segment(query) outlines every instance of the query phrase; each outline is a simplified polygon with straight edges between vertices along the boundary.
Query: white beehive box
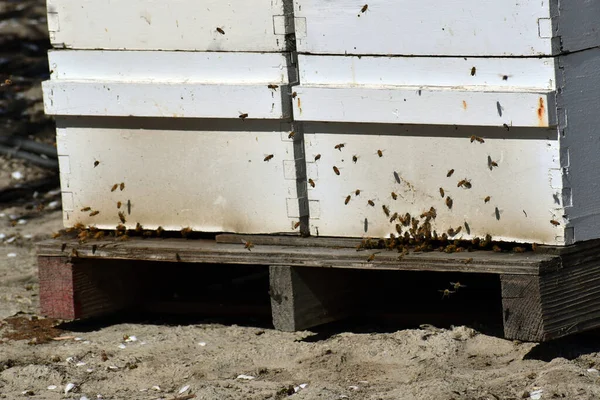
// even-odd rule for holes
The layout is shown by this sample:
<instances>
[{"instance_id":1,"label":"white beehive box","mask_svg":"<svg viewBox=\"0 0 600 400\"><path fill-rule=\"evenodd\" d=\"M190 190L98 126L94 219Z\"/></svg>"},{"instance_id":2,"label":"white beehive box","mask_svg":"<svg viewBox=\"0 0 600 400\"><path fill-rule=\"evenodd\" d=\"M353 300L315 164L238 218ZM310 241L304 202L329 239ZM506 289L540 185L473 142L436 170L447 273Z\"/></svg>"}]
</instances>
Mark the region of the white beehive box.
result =
<instances>
[{"instance_id":1,"label":"white beehive box","mask_svg":"<svg viewBox=\"0 0 600 400\"><path fill-rule=\"evenodd\" d=\"M600 237L599 157L600 141L594 139L600 122L600 49L600 33L595 27L600 3L587 1L563 2L490 2L472 1L450 2L426 1L415 3L381 0L366 3L295 0L294 6L300 86L295 87L294 118L303 122L308 176L316 185L308 185L311 233L327 236L382 236L396 231L381 208L384 204L392 211L417 216L434 206L438 215L433 226L439 233L462 226L461 238L491 234L495 239L561 245ZM439 193L440 187L453 199L451 210ZM456 187L463 178L471 181L472 188ZM472 135L484 137L485 143L469 140ZM340 152L333 147L344 143ZM450 168L456 172L447 178Z\"/></svg>"},{"instance_id":2,"label":"white beehive box","mask_svg":"<svg viewBox=\"0 0 600 400\"><path fill-rule=\"evenodd\" d=\"M300 232L297 225L300 215L296 176L296 159L302 151L301 137L289 138L292 129L289 96L289 55L286 51L283 3L275 1L196 2L192 1L162 2L137 0L128 2L48 0L49 28L54 47L69 49L50 51L51 80L43 84L46 113L56 116L58 147L65 226L81 223L111 230L124 218L129 229L141 223L144 228L174 230L190 227L197 231L255 233Z\"/></svg>"}]
</instances>

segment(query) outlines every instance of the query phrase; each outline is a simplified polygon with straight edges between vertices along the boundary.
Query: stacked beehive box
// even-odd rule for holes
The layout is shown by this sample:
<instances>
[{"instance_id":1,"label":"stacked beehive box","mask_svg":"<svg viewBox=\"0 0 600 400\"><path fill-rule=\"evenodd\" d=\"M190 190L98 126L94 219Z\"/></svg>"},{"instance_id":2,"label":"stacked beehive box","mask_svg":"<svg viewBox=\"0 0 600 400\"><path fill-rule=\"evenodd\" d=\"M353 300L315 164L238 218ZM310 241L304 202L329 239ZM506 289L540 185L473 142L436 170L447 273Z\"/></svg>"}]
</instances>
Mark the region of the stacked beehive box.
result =
<instances>
[{"instance_id":1,"label":"stacked beehive box","mask_svg":"<svg viewBox=\"0 0 600 400\"><path fill-rule=\"evenodd\" d=\"M377 0L369 3L304 0L206 2L183 1L162 3L139 0L119 4L96 0L53 0L48 2L52 44L67 49L50 52L52 79L44 85L46 111L56 116L66 225L80 223L111 229L124 217L127 225L178 230L189 225L194 230L251 233L295 232L300 217L310 214L307 227L312 235L374 237L394 233L394 213L417 215L435 209L433 228L442 233L452 228L462 239L491 234L495 239L561 245L600 237L600 157L600 141L594 136L600 121L597 99L600 93L600 32L594 27L600 10L598 3L580 0L567 3L555 1L487 2L466 0L459 2ZM291 88L297 70L300 84Z\"/></svg>"},{"instance_id":2,"label":"stacked beehive box","mask_svg":"<svg viewBox=\"0 0 600 400\"><path fill-rule=\"evenodd\" d=\"M566 2L513 1L485 2L477 1L443 2L432 0L417 2L385 0L335 3L313 0L295 0L294 5L300 83L293 106L295 118L304 122L307 175L316 185L308 187L311 233L320 235L379 236L394 232L388 212L418 216L432 208L438 213L432 227L440 233L461 231L456 237L468 238L490 234L498 240L546 243L560 245L600 237L599 140L595 137L600 124L599 101L600 89L600 32L594 25L600 12L600 3L585 1Z\"/></svg>"},{"instance_id":3,"label":"stacked beehive box","mask_svg":"<svg viewBox=\"0 0 600 400\"><path fill-rule=\"evenodd\" d=\"M44 83L46 112L56 116L65 226L81 223L109 230L122 223L130 229L138 223L149 229L179 230L185 227L200 231L224 231L260 233L297 232L299 216L295 161L300 144L294 148L289 101L289 77L294 75L286 40L285 10L281 1L262 0L200 3L195 1L159 2L138 0L125 2L48 0L49 28L54 48L63 48L49 53L52 80Z\"/></svg>"}]
</instances>

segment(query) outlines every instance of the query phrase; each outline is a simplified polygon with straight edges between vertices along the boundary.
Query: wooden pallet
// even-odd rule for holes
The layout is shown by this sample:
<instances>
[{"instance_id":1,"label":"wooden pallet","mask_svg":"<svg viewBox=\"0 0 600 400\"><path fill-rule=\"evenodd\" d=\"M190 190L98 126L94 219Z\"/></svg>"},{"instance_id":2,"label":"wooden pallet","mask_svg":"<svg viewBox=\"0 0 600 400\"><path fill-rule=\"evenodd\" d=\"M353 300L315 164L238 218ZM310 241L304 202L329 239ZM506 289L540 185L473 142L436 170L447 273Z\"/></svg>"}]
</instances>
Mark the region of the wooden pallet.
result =
<instances>
[{"instance_id":1,"label":"wooden pallet","mask_svg":"<svg viewBox=\"0 0 600 400\"><path fill-rule=\"evenodd\" d=\"M143 278L135 272L139 264L164 265L159 263L189 263L269 266L270 295L273 324L278 329L288 331L303 330L350 315L353 306L355 289L362 284L347 270L389 270L496 274L500 278L504 329L505 338L529 341L544 341L595 328L600 326L600 241L588 242L561 248L549 247L534 253L497 253L486 251L448 254L438 252L412 253L399 259L396 252L356 251L357 240L344 239L256 236L250 238L255 245L250 251L244 248L242 239L251 237L235 235L220 235L213 239L132 239L128 241L101 240L81 244L74 240L48 240L38 244L41 313L47 316L69 320L96 316L113 312L138 304L142 300ZM374 260L368 260L372 253L377 253Z\"/></svg>"}]
</instances>

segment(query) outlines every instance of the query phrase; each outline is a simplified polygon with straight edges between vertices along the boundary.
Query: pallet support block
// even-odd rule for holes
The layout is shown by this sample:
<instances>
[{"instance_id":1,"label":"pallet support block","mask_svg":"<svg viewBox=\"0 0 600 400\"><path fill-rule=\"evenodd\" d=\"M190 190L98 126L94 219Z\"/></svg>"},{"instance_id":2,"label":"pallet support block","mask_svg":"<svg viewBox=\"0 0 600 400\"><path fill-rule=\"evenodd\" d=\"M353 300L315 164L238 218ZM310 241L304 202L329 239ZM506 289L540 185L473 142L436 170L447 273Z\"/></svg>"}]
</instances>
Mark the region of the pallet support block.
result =
<instances>
[{"instance_id":1,"label":"pallet support block","mask_svg":"<svg viewBox=\"0 0 600 400\"><path fill-rule=\"evenodd\" d=\"M527 341L541 341L543 337L543 316L541 306L540 290L539 283L540 277L536 275L500 275L501 284L504 336L508 339L515 339Z\"/></svg>"},{"instance_id":2,"label":"pallet support block","mask_svg":"<svg viewBox=\"0 0 600 400\"><path fill-rule=\"evenodd\" d=\"M355 288L353 271L345 270L304 267L270 266L270 290L273 324L276 329L284 331L297 331L306 329L343 318L349 315L354 307L353 300L356 294L353 290Z\"/></svg>"},{"instance_id":3,"label":"pallet support block","mask_svg":"<svg viewBox=\"0 0 600 400\"><path fill-rule=\"evenodd\" d=\"M135 304L137 298L140 293L140 277L136 277L132 266L125 262L112 259L110 264L95 260L79 260L66 257L54 257L38 256L38 263L40 286L40 305L42 314L49 317L68 320L93 317L116 312Z\"/></svg>"}]
</instances>

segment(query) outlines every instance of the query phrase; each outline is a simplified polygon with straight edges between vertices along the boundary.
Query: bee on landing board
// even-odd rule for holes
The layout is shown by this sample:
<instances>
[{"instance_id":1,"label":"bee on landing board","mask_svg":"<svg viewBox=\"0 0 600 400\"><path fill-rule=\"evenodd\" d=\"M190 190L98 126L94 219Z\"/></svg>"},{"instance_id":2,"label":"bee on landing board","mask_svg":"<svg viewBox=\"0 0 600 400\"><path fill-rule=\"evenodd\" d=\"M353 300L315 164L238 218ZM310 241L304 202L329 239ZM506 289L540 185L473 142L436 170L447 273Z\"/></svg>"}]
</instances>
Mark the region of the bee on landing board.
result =
<instances>
[{"instance_id":1,"label":"bee on landing board","mask_svg":"<svg viewBox=\"0 0 600 400\"><path fill-rule=\"evenodd\" d=\"M239 118L243 120L247 118L248 117L248 113L240 113L239 116Z\"/></svg>"},{"instance_id":2,"label":"bee on landing board","mask_svg":"<svg viewBox=\"0 0 600 400\"><path fill-rule=\"evenodd\" d=\"M480 143L484 143L485 141L484 139L475 135L473 135L470 137L470 141L472 144L475 140L476 141Z\"/></svg>"},{"instance_id":3,"label":"bee on landing board","mask_svg":"<svg viewBox=\"0 0 600 400\"><path fill-rule=\"evenodd\" d=\"M180 234L181 232L182 237L187 238L192 232L192 228L190 227L186 227L182 229L181 228Z\"/></svg>"},{"instance_id":4,"label":"bee on landing board","mask_svg":"<svg viewBox=\"0 0 600 400\"><path fill-rule=\"evenodd\" d=\"M250 251L254 246L253 242L242 240L243 245L244 243L244 248Z\"/></svg>"}]
</instances>

